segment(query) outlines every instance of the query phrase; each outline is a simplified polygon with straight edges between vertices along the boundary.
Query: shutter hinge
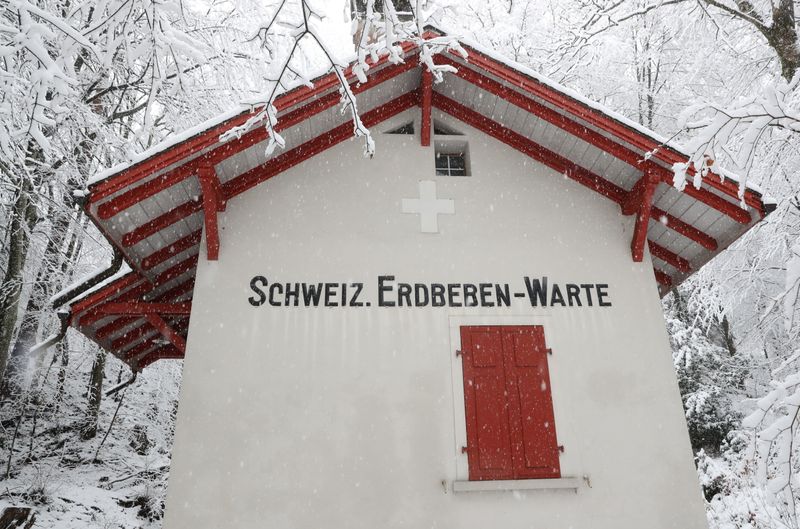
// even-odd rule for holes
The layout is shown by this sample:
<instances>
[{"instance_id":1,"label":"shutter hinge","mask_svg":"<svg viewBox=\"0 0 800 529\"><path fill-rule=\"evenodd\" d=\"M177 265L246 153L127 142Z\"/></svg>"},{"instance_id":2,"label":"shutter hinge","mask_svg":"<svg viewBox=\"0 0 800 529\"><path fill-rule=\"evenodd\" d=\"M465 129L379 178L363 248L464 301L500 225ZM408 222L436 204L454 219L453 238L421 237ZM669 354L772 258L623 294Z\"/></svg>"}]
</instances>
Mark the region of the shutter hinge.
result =
<instances>
[{"instance_id":1,"label":"shutter hinge","mask_svg":"<svg viewBox=\"0 0 800 529\"><path fill-rule=\"evenodd\" d=\"M558 450L560 453L564 453L565 452L565 448L564 445L558 445Z\"/></svg>"},{"instance_id":2,"label":"shutter hinge","mask_svg":"<svg viewBox=\"0 0 800 529\"><path fill-rule=\"evenodd\" d=\"M461 449L461 453L463 454L468 453L468 447L466 446L462 446Z\"/></svg>"},{"instance_id":3,"label":"shutter hinge","mask_svg":"<svg viewBox=\"0 0 800 529\"><path fill-rule=\"evenodd\" d=\"M547 347L546 352L548 355L553 355L553 351L552 348L548 348Z\"/></svg>"},{"instance_id":4,"label":"shutter hinge","mask_svg":"<svg viewBox=\"0 0 800 529\"><path fill-rule=\"evenodd\" d=\"M463 352L461 349L457 349L455 353L457 357L462 356L463 356L464 353Z\"/></svg>"}]
</instances>

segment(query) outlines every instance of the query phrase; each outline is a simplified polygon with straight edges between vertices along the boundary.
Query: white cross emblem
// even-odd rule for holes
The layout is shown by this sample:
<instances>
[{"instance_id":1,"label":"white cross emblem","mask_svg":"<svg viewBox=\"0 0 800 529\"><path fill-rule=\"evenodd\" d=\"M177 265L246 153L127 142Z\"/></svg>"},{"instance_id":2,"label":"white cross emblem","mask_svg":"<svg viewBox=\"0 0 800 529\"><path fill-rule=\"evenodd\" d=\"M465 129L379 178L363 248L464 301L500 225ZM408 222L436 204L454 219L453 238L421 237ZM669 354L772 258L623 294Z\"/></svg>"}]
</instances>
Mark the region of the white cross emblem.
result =
<instances>
[{"instance_id":1,"label":"white cross emblem","mask_svg":"<svg viewBox=\"0 0 800 529\"><path fill-rule=\"evenodd\" d=\"M421 223L421 233L438 233L438 214L455 214L454 201L449 199L436 199L436 182L428 180L419 181L419 199L402 199L402 213L419 214Z\"/></svg>"}]
</instances>

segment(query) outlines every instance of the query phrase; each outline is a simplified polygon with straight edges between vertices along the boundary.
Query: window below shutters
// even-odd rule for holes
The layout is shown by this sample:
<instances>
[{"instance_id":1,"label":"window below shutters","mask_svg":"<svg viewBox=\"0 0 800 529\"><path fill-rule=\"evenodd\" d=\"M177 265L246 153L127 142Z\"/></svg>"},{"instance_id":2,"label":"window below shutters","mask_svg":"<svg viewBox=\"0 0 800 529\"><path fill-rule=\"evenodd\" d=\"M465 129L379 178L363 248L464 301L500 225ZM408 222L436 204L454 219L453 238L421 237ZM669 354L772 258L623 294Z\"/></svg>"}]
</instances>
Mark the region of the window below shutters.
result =
<instances>
[{"instance_id":1,"label":"window below shutters","mask_svg":"<svg viewBox=\"0 0 800 529\"><path fill-rule=\"evenodd\" d=\"M467 439L467 454L470 480L507 480L560 477L559 450L557 442L543 326L465 326L460 328Z\"/></svg>"}]
</instances>

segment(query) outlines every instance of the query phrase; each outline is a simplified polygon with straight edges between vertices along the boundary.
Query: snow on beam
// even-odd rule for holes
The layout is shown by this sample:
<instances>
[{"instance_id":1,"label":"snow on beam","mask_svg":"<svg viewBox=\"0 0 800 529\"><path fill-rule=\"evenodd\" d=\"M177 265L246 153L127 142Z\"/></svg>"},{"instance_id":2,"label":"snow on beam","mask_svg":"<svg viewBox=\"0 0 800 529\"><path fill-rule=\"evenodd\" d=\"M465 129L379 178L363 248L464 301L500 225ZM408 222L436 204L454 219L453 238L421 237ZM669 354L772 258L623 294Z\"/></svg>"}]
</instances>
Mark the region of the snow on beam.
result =
<instances>
[{"instance_id":1,"label":"snow on beam","mask_svg":"<svg viewBox=\"0 0 800 529\"><path fill-rule=\"evenodd\" d=\"M644 255L644 248L647 237L647 232L651 214L653 198L658 182L658 177L651 171L646 171L634 187L629 193L622 205L623 214L630 214L627 212L635 208L636 214L635 225L631 243L631 249L632 257L634 262L642 262Z\"/></svg>"},{"instance_id":2,"label":"snow on beam","mask_svg":"<svg viewBox=\"0 0 800 529\"><path fill-rule=\"evenodd\" d=\"M433 77L431 72L427 68L423 66L423 71L421 77L420 89L421 93L421 145L425 147L430 146L432 122L431 113L432 91Z\"/></svg>"},{"instance_id":3,"label":"snow on beam","mask_svg":"<svg viewBox=\"0 0 800 529\"><path fill-rule=\"evenodd\" d=\"M184 338L177 333L162 317L156 314L148 314L146 317L150 324L158 330L164 338L165 338L178 350L182 353L185 353L185 348L186 344Z\"/></svg>"},{"instance_id":4,"label":"snow on beam","mask_svg":"<svg viewBox=\"0 0 800 529\"><path fill-rule=\"evenodd\" d=\"M218 260L220 244L218 222L218 212L222 210L222 205L223 201L220 195L220 187L219 180L213 165L203 165L198 168L198 177L202 191L202 195L206 236L207 258L210 262Z\"/></svg>"}]
</instances>

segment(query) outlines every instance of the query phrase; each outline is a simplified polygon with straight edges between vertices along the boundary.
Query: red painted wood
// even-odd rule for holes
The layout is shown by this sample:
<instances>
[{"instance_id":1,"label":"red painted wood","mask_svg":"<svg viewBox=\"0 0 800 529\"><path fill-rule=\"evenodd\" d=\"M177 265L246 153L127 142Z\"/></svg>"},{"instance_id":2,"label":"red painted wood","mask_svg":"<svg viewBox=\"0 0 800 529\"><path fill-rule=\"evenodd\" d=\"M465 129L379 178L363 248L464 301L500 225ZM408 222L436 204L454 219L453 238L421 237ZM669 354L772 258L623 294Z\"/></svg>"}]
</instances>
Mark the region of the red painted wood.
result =
<instances>
[{"instance_id":1,"label":"red painted wood","mask_svg":"<svg viewBox=\"0 0 800 529\"><path fill-rule=\"evenodd\" d=\"M141 325L133 329L126 331L124 335L119 336L112 341L111 345L113 353L118 357L124 360L128 360L135 355L134 350L140 353L145 351L140 346L149 342L153 342L152 346L157 344L156 340L163 340L160 331L154 327L148 320L143 317ZM180 334L184 335L188 333L188 327L189 317L182 315L170 316L165 319L170 326Z\"/></svg>"},{"instance_id":2,"label":"red painted wood","mask_svg":"<svg viewBox=\"0 0 800 529\"><path fill-rule=\"evenodd\" d=\"M433 106L451 115L473 127L505 143L536 160L610 199L621 205L626 193L624 189L577 165L563 157L537 144L531 140L509 129L437 92L433 92Z\"/></svg>"},{"instance_id":3,"label":"red painted wood","mask_svg":"<svg viewBox=\"0 0 800 529\"><path fill-rule=\"evenodd\" d=\"M184 237L144 258L141 263L142 270L149 270L169 259L171 257L189 249L199 244L202 236L202 230L197 230Z\"/></svg>"},{"instance_id":4,"label":"red painted wood","mask_svg":"<svg viewBox=\"0 0 800 529\"><path fill-rule=\"evenodd\" d=\"M728 216L737 222L742 224L746 224L750 223L752 219L750 215L747 211L704 188L697 189L689 182L685 187L683 192L692 197L714 208ZM673 176L670 174L660 174L661 181L671 186L673 183Z\"/></svg>"},{"instance_id":5,"label":"red painted wood","mask_svg":"<svg viewBox=\"0 0 800 529\"><path fill-rule=\"evenodd\" d=\"M649 240L648 243L651 255L664 261L680 271L686 273L691 273L691 266L687 260L661 246Z\"/></svg>"},{"instance_id":6,"label":"red painted wood","mask_svg":"<svg viewBox=\"0 0 800 529\"><path fill-rule=\"evenodd\" d=\"M186 344L184 338L177 333L174 329L172 329L162 317L156 314L147 314L146 317L149 322L178 350L183 353L185 353L185 348Z\"/></svg>"},{"instance_id":7,"label":"red painted wood","mask_svg":"<svg viewBox=\"0 0 800 529\"><path fill-rule=\"evenodd\" d=\"M99 311L106 314L131 315L163 314L184 315L189 315L191 310L191 302L164 303L148 302L109 302L98 307Z\"/></svg>"},{"instance_id":8,"label":"red painted wood","mask_svg":"<svg viewBox=\"0 0 800 529\"><path fill-rule=\"evenodd\" d=\"M215 165L249 147L267 139L267 133L265 127L256 127L238 139L219 146L201 156L162 174L103 203L98 206L98 216L103 219L108 219L137 203L183 181L196 173L202 165ZM321 112L338 104L341 99L337 91L324 95L302 107L291 111L280 117L275 126L276 133L296 125ZM390 65L369 75L367 83L352 86L353 93L358 94L412 69L417 66L413 60L396 65ZM219 136L224 130L205 139L203 144L193 148L191 152L183 154L179 153L180 157L185 157L219 143ZM133 183L179 161L171 159L170 163L162 167L156 167L148 174L141 174ZM108 195L93 190L89 202L98 202ZM321 84L317 93L322 94L331 87ZM281 108L290 108L290 104ZM207 133L203 133L200 137L205 137Z\"/></svg>"},{"instance_id":9,"label":"red painted wood","mask_svg":"<svg viewBox=\"0 0 800 529\"><path fill-rule=\"evenodd\" d=\"M219 238L218 221L218 213L220 200L219 181L213 166L201 166L198 170L198 175L203 195L203 201L204 219L206 235L207 259L211 261L218 260L220 242Z\"/></svg>"},{"instance_id":10,"label":"red painted wood","mask_svg":"<svg viewBox=\"0 0 800 529\"><path fill-rule=\"evenodd\" d=\"M111 195L135 182L205 149L217 143L220 135L233 128L244 124L251 116L251 112L243 112L237 116L181 143L164 152L157 154L91 186L90 202L94 202ZM309 100L335 87L338 82L336 75L332 73L315 80L313 88L304 86L296 88L277 98L275 102L276 109L280 112ZM375 75L385 70L399 65L392 65L379 70L378 68L388 62L388 57L383 56L376 63L369 59L367 61ZM416 62L411 55L399 66L409 68L416 67ZM405 54L414 49L414 43L401 43L402 48ZM352 84L352 67L347 67L345 74ZM352 87L354 91L360 87L356 84Z\"/></svg>"},{"instance_id":11,"label":"red painted wood","mask_svg":"<svg viewBox=\"0 0 800 529\"><path fill-rule=\"evenodd\" d=\"M140 316L133 316L131 317L120 317L108 324L98 329L94 336L97 340L102 341L108 338L127 326L131 325L138 321L144 321ZM193 278L172 288L152 300L154 302L167 302L175 300L184 295L192 291L194 284L194 278Z\"/></svg>"},{"instance_id":12,"label":"red painted wood","mask_svg":"<svg viewBox=\"0 0 800 529\"><path fill-rule=\"evenodd\" d=\"M658 183L658 176L648 171L644 175L640 180L641 184L639 194L639 204L638 211L636 215L634 230L632 237L631 246L632 257L634 262L642 262L644 255L644 247L647 236L648 225L651 217L651 213L653 197ZM625 206L622 207L624 212Z\"/></svg>"},{"instance_id":13,"label":"red painted wood","mask_svg":"<svg viewBox=\"0 0 800 529\"><path fill-rule=\"evenodd\" d=\"M172 346L168 346L159 349L148 354L137 361L135 367L134 371L140 371L151 364L158 360L167 359L182 359L185 357L185 353Z\"/></svg>"},{"instance_id":14,"label":"red painted wood","mask_svg":"<svg viewBox=\"0 0 800 529\"><path fill-rule=\"evenodd\" d=\"M711 251L716 251L718 247L717 241L711 236L654 206L651 209L651 217L668 228L696 242Z\"/></svg>"},{"instance_id":15,"label":"red painted wood","mask_svg":"<svg viewBox=\"0 0 800 529\"><path fill-rule=\"evenodd\" d=\"M539 326L472 326L460 328L466 420L469 480L544 478L560 477L559 457L543 328Z\"/></svg>"},{"instance_id":16,"label":"red painted wood","mask_svg":"<svg viewBox=\"0 0 800 529\"><path fill-rule=\"evenodd\" d=\"M675 163L686 163L688 160L686 156L597 110L590 108L584 103L556 90L551 87L496 61L465 45L469 52L468 62L481 70L525 91L556 107L561 108L590 125L608 132L644 152L652 152L654 157L671 165ZM714 174L703 180L708 185L723 192L730 197L738 199L738 185L730 180L723 182ZM759 196L751 190L747 190L745 194L746 203L763 214L764 208ZM690 168L690 174L694 175L694 168Z\"/></svg>"},{"instance_id":17,"label":"red painted wood","mask_svg":"<svg viewBox=\"0 0 800 529\"><path fill-rule=\"evenodd\" d=\"M672 286L672 280L670 276L662 271L654 268L654 274L657 282L669 288Z\"/></svg>"},{"instance_id":18,"label":"red painted wood","mask_svg":"<svg viewBox=\"0 0 800 529\"><path fill-rule=\"evenodd\" d=\"M421 94L421 145L426 147L430 146L432 123L431 110L432 92L433 78L432 74L427 68L423 67L421 78L420 90Z\"/></svg>"},{"instance_id":19,"label":"red painted wood","mask_svg":"<svg viewBox=\"0 0 800 529\"><path fill-rule=\"evenodd\" d=\"M101 288L95 292L74 303L71 307L72 318L74 318L82 312L96 305L103 300L118 294L139 283L145 281L137 274L132 272L115 280Z\"/></svg>"}]
</instances>

